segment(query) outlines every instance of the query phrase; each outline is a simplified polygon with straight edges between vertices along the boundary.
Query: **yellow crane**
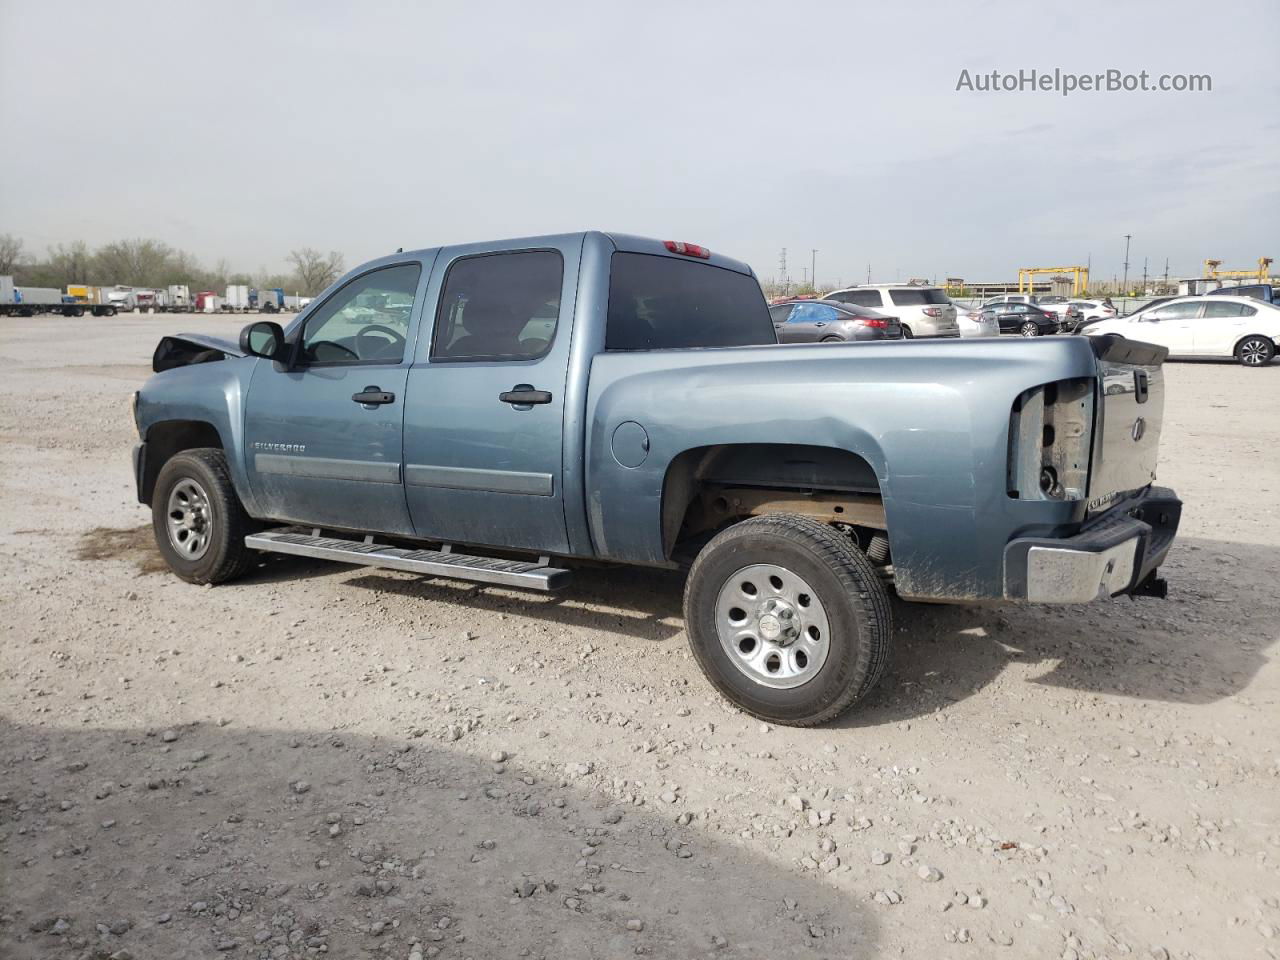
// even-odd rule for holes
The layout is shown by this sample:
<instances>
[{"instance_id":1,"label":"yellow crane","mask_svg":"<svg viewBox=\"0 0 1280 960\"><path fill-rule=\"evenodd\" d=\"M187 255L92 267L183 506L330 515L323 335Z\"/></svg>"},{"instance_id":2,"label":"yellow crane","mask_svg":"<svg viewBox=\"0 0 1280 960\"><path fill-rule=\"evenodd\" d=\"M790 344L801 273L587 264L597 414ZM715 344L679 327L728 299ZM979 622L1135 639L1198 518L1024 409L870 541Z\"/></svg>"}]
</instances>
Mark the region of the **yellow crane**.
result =
<instances>
[{"instance_id":1,"label":"yellow crane","mask_svg":"<svg viewBox=\"0 0 1280 960\"><path fill-rule=\"evenodd\" d=\"M1274 259L1267 257L1261 257L1257 261L1258 265L1256 269L1244 270L1219 270L1223 260L1209 259L1204 260L1204 278L1219 280L1233 278L1257 279L1259 283L1269 283L1269 269Z\"/></svg>"},{"instance_id":2,"label":"yellow crane","mask_svg":"<svg viewBox=\"0 0 1280 960\"><path fill-rule=\"evenodd\" d=\"M1088 289L1089 275L1089 267L1077 265L1073 266L1019 268L1019 293L1033 293L1034 276L1047 274L1060 275L1071 274L1073 279L1072 296L1081 296Z\"/></svg>"}]
</instances>

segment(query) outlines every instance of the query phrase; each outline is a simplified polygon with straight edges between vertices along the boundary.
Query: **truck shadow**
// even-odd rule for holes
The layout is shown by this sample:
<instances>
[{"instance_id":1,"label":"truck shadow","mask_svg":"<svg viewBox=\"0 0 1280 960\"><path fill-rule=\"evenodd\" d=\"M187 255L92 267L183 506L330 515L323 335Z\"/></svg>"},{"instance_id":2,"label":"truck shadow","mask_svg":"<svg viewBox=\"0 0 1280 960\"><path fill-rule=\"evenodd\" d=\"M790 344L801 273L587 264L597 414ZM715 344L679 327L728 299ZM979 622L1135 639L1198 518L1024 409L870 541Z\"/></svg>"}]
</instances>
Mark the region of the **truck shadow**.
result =
<instances>
[{"instance_id":1,"label":"truck shadow","mask_svg":"<svg viewBox=\"0 0 1280 960\"><path fill-rule=\"evenodd\" d=\"M1082 606L1011 605L958 606L894 602L895 643L889 670L874 692L838 724L866 726L923 716L965 699L995 682L1041 685L1081 692L1187 704L1211 703L1244 690L1267 660L1266 649L1277 640L1280 605L1273 588L1280 576L1280 549L1255 545L1183 537L1163 570L1171 582L1168 601L1120 598ZM573 585L562 594L548 596L443 580L405 579L402 575L363 571L343 583L420 600L424 599L659 643L682 635L682 575L663 571L590 568L576 571Z\"/></svg>"},{"instance_id":2,"label":"truck shadow","mask_svg":"<svg viewBox=\"0 0 1280 960\"><path fill-rule=\"evenodd\" d=\"M234 729L205 723L176 727L167 743L158 730L33 727L0 718L0 737L7 747L5 869L0 871L0 955L16 960L51 955L166 957L317 954L409 956L414 942L458 956L679 957L725 955L876 957L880 931L853 879L824 881L727 839L700 816L684 827L669 813L619 800L610 770L561 757L514 757L497 766L486 758L498 741L483 727L450 746L439 742L444 718L423 717L433 732L408 740L315 730Z\"/></svg>"},{"instance_id":3,"label":"truck shadow","mask_svg":"<svg viewBox=\"0 0 1280 960\"><path fill-rule=\"evenodd\" d=\"M896 646L888 673L865 703L840 721L841 726L873 725L927 715L969 697L994 682L1007 682L1013 693L1021 683L1170 703L1208 704L1242 692L1268 660L1266 651L1278 638L1280 603L1273 588L1280 574L1280 552L1273 547L1183 537L1162 570L1171 583L1168 601L1120 598L1079 607L1016 605L973 607L894 603ZM1012 681L1005 677L1012 667L1019 670Z\"/></svg>"}]
</instances>

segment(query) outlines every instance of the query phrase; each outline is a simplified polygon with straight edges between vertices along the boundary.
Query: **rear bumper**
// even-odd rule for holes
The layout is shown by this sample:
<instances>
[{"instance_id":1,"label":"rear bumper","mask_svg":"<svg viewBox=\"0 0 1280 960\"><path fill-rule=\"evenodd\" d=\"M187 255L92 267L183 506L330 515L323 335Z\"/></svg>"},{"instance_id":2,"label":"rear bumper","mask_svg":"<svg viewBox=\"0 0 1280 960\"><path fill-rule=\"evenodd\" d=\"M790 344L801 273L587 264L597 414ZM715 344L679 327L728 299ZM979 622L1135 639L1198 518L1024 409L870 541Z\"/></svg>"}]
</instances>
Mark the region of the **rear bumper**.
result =
<instances>
[{"instance_id":1,"label":"rear bumper","mask_svg":"<svg viewBox=\"0 0 1280 960\"><path fill-rule=\"evenodd\" d=\"M1154 591L1145 587L1170 550L1180 521L1181 501L1169 489L1152 487L1139 497L1124 502L1070 538L1022 538L1011 541L1004 551L1004 598L1046 603L1087 603L1099 597Z\"/></svg>"}]
</instances>

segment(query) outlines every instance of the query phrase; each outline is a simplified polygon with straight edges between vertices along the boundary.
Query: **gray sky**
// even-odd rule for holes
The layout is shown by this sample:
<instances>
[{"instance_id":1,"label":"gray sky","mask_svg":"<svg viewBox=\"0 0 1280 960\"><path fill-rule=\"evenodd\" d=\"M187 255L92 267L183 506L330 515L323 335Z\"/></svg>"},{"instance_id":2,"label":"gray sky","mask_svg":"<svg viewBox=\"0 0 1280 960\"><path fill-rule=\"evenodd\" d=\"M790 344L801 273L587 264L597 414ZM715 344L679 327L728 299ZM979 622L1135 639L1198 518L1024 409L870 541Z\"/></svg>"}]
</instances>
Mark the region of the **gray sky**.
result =
<instances>
[{"instance_id":1,"label":"gray sky","mask_svg":"<svg viewBox=\"0 0 1280 960\"><path fill-rule=\"evenodd\" d=\"M1027 2L909 3L436 3L66 3L55 0L0 0L0 232L16 233L38 252L53 242L148 236L245 270L281 268L290 247L341 249L350 264L404 247L593 228L692 241L749 261L763 278L773 278L784 245L797 281L815 246L819 280L909 277L1011 278L1019 266L1092 262L1099 278L1120 273L1125 233L1133 234L1130 270L1195 274L1207 256L1243 269L1261 255L1280 256L1280 5L1273 0L1075 3L1038 9ZM960 73L1056 68L1083 73L1107 70L1211 74L1212 93L956 93Z\"/></svg>"}]
</instances>

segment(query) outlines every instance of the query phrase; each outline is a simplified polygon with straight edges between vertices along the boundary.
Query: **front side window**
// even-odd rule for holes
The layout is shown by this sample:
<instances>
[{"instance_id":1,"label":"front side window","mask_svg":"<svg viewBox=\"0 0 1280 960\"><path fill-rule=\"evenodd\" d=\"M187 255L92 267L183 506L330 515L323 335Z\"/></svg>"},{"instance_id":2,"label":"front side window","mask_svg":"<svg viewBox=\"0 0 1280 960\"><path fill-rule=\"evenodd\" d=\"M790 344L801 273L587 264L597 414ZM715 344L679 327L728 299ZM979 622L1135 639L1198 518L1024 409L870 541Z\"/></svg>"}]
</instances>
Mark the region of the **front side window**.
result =
<instances>
[{"instance_id":1,"label":"front side window","mask_svg":"<svg viewBox=\"0 0 1280 960\"><path fill-rule=\"evenodd\" d=\"M1161 308L1153 316L1147 319L1170 320L1185 319L1197 316L1203 304L1196 302L1184 302L1169 305Z\"/></svg>"},{"instance_id":2,"label":"front side window","mask_svg":"<svg viewBox=\"0 0 1280 960\"><path fill-rule=\"evenodd\" d=\"M421 270L419 263L411 263L379 269L354 279L340 289L307 318L301 341L301 362L308 364L349 363L399 363L403 359L411 315Z\"/></svg>"},{"instance_id":3,"label":"front side window","mask_svg":"<svg viewBox=\"0 0 1280 960\"><path fill-rule=\"evenodd\" d=\"M432 360L513 361L538 359L548 353L558 325L564 261L557 250L537 250L484 255L459 259L448 269L438 310L431 352Z\"/></svg>"},{"instance_id":4,"label":"front side window","mask_svg":"<svg viewBox=\"0 0 1280 960\"><path fill-rule=\"evenodd\" d=\"M772 344L778 341L759 282L750 275L709 264L670 257L617 251L612 255L606 333L606 350L644 350Z\"/></svg>"}]
</instances>

